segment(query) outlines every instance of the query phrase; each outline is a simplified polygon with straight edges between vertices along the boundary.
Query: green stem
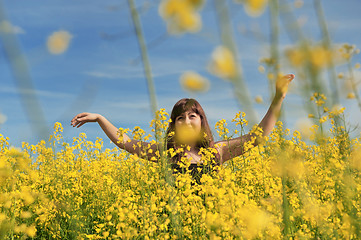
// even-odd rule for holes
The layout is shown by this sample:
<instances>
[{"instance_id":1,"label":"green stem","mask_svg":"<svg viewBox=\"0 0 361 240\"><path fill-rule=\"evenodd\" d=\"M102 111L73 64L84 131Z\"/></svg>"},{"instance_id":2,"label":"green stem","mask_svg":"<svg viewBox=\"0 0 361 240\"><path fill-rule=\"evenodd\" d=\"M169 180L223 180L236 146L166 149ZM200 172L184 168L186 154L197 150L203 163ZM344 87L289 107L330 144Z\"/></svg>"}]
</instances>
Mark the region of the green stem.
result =
<instances>
[{"instance_id":1,"label":"green stem","mask_svg":"<svg viewBox=\"0 0 361 240\"><path fill-rule=\"evenodd\" d=\"M278 8L278 0L271 0L269 3L270 14L271 30L271 58L274 62L273 67L274 65L274 75L277 77L279 73L279 51L278 47L279 41L279 30L278 17L279 13ZM274 91L275 81L271 81L270 88L271 93L270 97L274 96L275 92Z\"/></svg>"},{"instance_id":2,"label":"green stem","mask_svg":"<svg viewBox=\"0 0 361 240\"><path fill-rule=\"evenodd\" d=\"M6 32L0 31L0 39L2 43L7 59L9 62L17 89L20 96L20 99L26 114L29 120L32 129L40 140L43 139L48 138L50 134L49 128L45 118L45 115L42 108L38 98L36 94L36 90L33 83L30 73L29 67L26 60L25 55L21 52L20 45L16 36L13 32ZM2 1L0 0L0 22L6 22L7 18L5 12Z\"/></svg>"},{"instance_id":3,"label":"green stem","mask_svg":"<svg viewBox=\"0 0 361 240\"><path fill-rule=\"evenodd\" d=\"M348 66L348 68L350 76L351 85L354 95L355 93L355 98L357 99L358 105L360 109L361 112L361 99L357 89L357 86L354 80L355 80L352 67L351 62L351 60L349 59L347 64Z\"/></svg>"},{"instance_id":4,"label":"green stem","mask_svg":"<svg viewBox=\"0 0 361 240\"><path fill-rule=\"evenodd\" d=\"M141 53L145 76L146 76L148 86L148 90L150 98L152 113L154 119L156 116L156 112L158 108L157 105L156 94L154 84L152 77L151 68L150 63L148 57L147 49L144 38L142 30L140 18L136 8L135 9L134 0L128 0L129 7L131 12L131 16L133 21L134 27L138 41Z\"/></svg>"},{"instance_id":5,"label":"green stem","mask_svg":"<svg viewBox=\"0 0 361 240\"><path fill-rule=\"evenodd\" d=\"M321 2L320 0L314 0L314 4L316 11L318 19L319 24L321 28L323 37L323 44L326 50L331 50L331 42L328 30L327 25L322 7ZM330 83L332 94L331 92L332 100L332 105L338 104L339 102L339 96L337 80L335 68L334 63L332 57L329 60L328 65L329 75L331 79L331 85Z\"/></svg>"},{"instance_id":6,"label":"green stem","mask_svg":"<svg viewBox=\"0 0 361 240\"><path fill-rule=\"evenodd\" d=\"M217 14L221 37L222 44L232 52L237 63L236 72L235 76L230 79L234 85L234 94L237 98L239 102L244 108L246 113L247 113L248 119L251 125L257 124L258 120L252 103L251 96L243 78L242 73L242 68L240 62L236 45L234 41L232 28L227 6L226 5L226 1L222 0L214 0L214 2Z\"/></svg>"}]
</instances>

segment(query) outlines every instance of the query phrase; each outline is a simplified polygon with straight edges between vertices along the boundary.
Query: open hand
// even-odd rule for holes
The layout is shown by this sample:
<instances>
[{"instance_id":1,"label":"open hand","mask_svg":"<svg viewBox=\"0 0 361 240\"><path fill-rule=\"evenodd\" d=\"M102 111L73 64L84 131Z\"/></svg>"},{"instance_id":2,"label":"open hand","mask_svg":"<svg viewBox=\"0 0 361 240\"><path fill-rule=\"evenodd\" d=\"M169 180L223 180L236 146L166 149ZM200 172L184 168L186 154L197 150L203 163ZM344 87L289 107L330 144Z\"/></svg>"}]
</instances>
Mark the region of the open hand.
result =
<instances>
[{"instance_id":1,"label":"open hand","mask_svg":"<svg viewBox=\"0 0 361 240\"><path fill-rule=\"evenodd\" d=\"M78 128L87 122L96 122L98 120L99 116L99 114L83 112L76 115L71 121L71 125Z\"/></svg>"},{"instance_id":2,"label":"open hand","mask_svg":"<svg viewBox=\"0 0 361 240\"><path fill-rule=\"evenodd\" d=\"M276 96L285 97L286 94L288 90L288 86L290 82L294 79L295 75L293 74L288 74L277 78L276 85Z\"/></svg>"}]
</instances>

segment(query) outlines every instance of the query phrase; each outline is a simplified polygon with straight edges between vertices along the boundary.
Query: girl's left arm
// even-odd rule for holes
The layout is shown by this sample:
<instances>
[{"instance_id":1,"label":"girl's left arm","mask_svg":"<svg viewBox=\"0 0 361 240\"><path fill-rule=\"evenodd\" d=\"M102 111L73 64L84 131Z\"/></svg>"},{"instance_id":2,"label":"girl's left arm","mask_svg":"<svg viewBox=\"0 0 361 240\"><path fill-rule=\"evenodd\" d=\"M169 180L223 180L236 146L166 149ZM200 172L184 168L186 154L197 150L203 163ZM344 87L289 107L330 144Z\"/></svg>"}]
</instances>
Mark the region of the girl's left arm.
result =
<instances>
[{"instance_id":1,"label":"girl's left arm","mask_svg":"<svg viewBox=\"0 0 361 240\"><path fill-rule=\"evenodd\" d=\"M267 112L261 121L258 125L263 131L262 136L266 136L271 132L274 127L277 120L280 114L282 103L286 95L289 83L294 79L295 75L293 74L287 74L277 80L276 85L276 93L274 98ZM222 162L220 163L222 164L226 161L240 155L244 154L244 144L252 139L252 137L256 137L255 141L254 146L258 145L260 141L255 134L249 132L248 134L235 138L227 140L219 141L215 143L218 148L221 155Z\"/></svg>"}]
</instances>

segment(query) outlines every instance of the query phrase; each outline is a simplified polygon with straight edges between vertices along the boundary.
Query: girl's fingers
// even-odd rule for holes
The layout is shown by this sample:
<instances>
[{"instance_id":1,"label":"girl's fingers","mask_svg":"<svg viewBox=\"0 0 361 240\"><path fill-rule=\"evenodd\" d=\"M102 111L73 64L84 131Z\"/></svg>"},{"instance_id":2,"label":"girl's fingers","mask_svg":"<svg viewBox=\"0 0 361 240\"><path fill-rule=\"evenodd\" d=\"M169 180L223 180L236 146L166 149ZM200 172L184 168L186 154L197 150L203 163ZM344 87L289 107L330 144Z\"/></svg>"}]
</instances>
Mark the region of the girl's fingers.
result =
<instances>
[{"instance_id":1,"label":"girl's fingers","mask_svg":"<svg viewBox=\"0 0 361 240\"><path fill-rule=\"evenodd\" d=\"M294 79L295 75L293 74L289 74L287 75L286 75L289 81L292 81Z\"/></svg>"},{"instance_id":2,"label":"girl's fingers","mask_svg":"<svg viewBox=\"0 0 361 240\"><path fill-rule=\"evenodd\" d=\"M79 119L84 117L88 114L86 113L81 113L77 114L71 121L71 124L73 124L77 122L78 120L79 122Z\"/></svg>"},{"instance_id":3,"label":"girl's fingers","mask_svg":"<svg viewBox=\"0 0 361 240\"><path fill-rule=\"evenodd\" d=\"M81 123L76 127L78 128L86 123L87 122L83 122Z\"/></svg>"}]
</instances>

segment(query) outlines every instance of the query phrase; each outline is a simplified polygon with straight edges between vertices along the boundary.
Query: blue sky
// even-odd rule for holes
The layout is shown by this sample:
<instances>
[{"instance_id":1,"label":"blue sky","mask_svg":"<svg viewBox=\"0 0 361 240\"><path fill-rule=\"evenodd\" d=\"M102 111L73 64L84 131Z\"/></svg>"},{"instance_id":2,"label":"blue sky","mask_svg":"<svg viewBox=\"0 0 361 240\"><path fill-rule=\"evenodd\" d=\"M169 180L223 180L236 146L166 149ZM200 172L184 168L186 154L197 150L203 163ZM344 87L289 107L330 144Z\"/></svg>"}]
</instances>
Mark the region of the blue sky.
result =
<instances>
[{"instance_id":1,"label":"blue sky","mask_svg":"<svg viewBox=\"0 0 361 240\"><path fill-rule=\"evenodd\" d=\"M152 133L149 125L152 118L146 80L143 72L138 45L129 13L127 1L123 0L96 1L92 0L64 1L55 0L51 1L39 0L24 1L16 0L0 0L9 22L15 27L19 44L29 67L31 77L41 104L50 131L56 122L61 122L64 128L64 139L69 142L81 132L85 132L91 141L100 136L104 141L105 147L114 147L96 123L88 123L77 129L70 127L70 120L78 113L86 111L100 113L111 121L115 126L132 129L138 125L148 133ZM195 34L186 33L180 36L167 35L166 24L158 14L158 1L135 1L141 13L142 26L148 47L154 83L157 95L158 108L164 108L170 115L173 105L180 99L186 97L195 97L205 110L210 125L217 140L217 133L214 127L218 120L225 118L231 130L236 128L231 121L237 112L242 110L234 97L231 84L209 73L206 68L213 50L221 44L213 1L207 1L200 12L203 26L201 31ZM260 17L251 17L246 14L242 5L229 1L235 38L246 83L253 98L260 94L266 102L262 104L253 103L260 121L269 107L267 77L258 71L259 59L269 56L269 15L268 8ZM23 140L35 145L38 140L31 128L20 99L10 67L1 43L0 57L0 112L7 119L0 127L0 133L9 138L12 145L20 147ZM361 17L359 13L361 2L357 0L340 1L330 0L322 2L333 44L349 43L361 47ZM283 102L286 116L285 123L288 128L295 129L297 121L307 116L302 108L302 101L297 91L290 86L290 91ZM183 90L179 83L180 74L188 70L196 71L211 81L210 89L207 93L191 94ZM319 41L321 36L312 1L306 0L301 8L295 9L296 16L304 21L303 29L309 38ZM46 41L49 35L60 30L68 31L72 36L67 52L57 55L52 54L47 50ZM354 124L359 123L361 115L355 100L343 99L341 103L346 109L347 120ZM260 29L267 41L262 42L251 35L242 34L241 28ZM281 22L280 49L293 44ZM353 63L360 62L360 54L354 57ZM282 68L286 72L294 73L293 69ZM356 77L360 80L361 74L356 71ZM341 66L339 71L345 71L345 66Z\"/></svg>"}]
</instances>

